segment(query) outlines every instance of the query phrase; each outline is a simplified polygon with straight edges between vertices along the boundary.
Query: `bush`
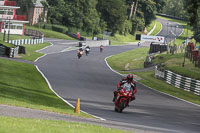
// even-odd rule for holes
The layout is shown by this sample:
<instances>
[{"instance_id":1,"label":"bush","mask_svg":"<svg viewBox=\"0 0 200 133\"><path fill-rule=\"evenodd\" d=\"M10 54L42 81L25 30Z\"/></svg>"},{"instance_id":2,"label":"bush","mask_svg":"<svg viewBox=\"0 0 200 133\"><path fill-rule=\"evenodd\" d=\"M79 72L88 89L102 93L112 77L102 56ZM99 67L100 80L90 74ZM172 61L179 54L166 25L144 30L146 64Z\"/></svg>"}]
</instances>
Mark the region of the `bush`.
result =
<instances>
[{"instance_id":1,"label":"bush","mask_svg":"<svg viewBox=\"0 0 200 133\"><path fill-rule=\"evenodd\" d=\"M52 25L52 30L55 31L60 32L65 34L66 32L67 34L68 28L67 27L59 25Z\"/></svg>"},{"instance_id":2,"label":"bush","mask_svg":"<svg viewBox=\"0 0 200 133\"><path fill-rule=\"evenodd\" d=\"M45 28L43 29L52 30L52 25L50 24L45 24L44 27Z\"/></svg>"}]
</instances>

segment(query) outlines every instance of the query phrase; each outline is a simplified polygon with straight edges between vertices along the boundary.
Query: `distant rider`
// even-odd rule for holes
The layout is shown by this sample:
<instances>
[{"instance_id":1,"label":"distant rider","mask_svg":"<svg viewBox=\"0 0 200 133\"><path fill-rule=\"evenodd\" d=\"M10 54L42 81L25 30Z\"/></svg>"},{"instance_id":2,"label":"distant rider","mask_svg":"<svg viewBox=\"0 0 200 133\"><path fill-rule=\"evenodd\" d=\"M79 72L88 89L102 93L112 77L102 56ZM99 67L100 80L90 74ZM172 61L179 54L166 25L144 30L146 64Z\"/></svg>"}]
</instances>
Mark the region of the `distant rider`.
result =
<instances>
[{"instance_id":1,"label":"distant rider","mask_svg":"<svg viewBox=\"0 0 200 133\"><path fill-rule=\"evenodd\" d=\"M100 47L100 52L102 52L104 48L104 46L102 44Z\"/></svg>"},{"instance_id":2,"label":"distant rider","mask_svg":"<svg viewBox=\"0 0 200 133\"><path fill-rule=\"evenodd\" d=\"M132 96L131 101L134 100L135 100L135 96L134 95L137 91L136 84L133 80L133 74L129 73L131 74L128 74L126 78L122 79L117 85L117 89L118 90L114 91L114 95L113 102L115 102L115 100L117 96L117 95L120 91L121 90L123 85L126 83L130 84L131 86L132 92Z\"/></svg>"},{"instance_id":3,"label":"distant rider","mask_svg":"<svg viewBox=\"0 0 200 133\"><path fill-rule=\"evenodd\" d=\"M86 45L85 50L86 55L88 55L90 51L90 47L88 45L87 47Z\"/></svg>"},{"instance_id":4,"label":"distant rider","mask_svg":"<svg viewBox=\"0 0 200 133\"><path fill-rule=\"evenodd\" d=\"M77 52L78 57L83 56L81 55L83 55L83 48L79 48ZM79 55L80 55L80 56L79 56Z\"/></svg>"}]
</instances>

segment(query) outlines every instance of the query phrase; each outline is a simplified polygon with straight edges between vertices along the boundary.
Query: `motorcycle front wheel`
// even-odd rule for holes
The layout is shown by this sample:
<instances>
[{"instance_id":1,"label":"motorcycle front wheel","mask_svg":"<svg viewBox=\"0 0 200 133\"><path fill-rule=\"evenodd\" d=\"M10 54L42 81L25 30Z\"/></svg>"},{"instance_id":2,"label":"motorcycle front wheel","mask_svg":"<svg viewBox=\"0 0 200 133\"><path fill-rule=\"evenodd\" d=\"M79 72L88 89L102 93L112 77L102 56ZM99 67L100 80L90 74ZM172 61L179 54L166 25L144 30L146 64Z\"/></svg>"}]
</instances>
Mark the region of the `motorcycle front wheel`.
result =
<instances>
[{"instance_id":1,"label":"motorcycle front wheel","mask_svg":"<svg viewBox=\"0 0 200 133\"><path fill-rule=\"evenodd\" d=\"M125 104L126 100L122 100L120 104L119 105L118 112L122 113L123 109L125 108Z\"/></svg>"}]
</instances>

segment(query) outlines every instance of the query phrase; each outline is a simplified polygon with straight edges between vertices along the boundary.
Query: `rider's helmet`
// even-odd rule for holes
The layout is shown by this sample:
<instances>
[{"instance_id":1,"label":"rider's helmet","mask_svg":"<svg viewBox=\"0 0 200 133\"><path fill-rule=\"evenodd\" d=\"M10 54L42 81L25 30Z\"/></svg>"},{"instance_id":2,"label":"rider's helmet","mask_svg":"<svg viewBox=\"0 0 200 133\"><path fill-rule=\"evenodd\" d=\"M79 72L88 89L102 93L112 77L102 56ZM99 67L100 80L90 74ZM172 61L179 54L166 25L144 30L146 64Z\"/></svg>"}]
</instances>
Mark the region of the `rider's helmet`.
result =
<instances>
[{"instance_id":1,"label":"rider's helmet","mask_svg":"<svg viewBox=\"0 0 200 133\"><path fill-rule=\"evenodd\" d=\"M131 74L128 74L126 79L127 79L128 82L132 82L133 80L133 74L129 73Z\"/></svg>"}]
</instances>

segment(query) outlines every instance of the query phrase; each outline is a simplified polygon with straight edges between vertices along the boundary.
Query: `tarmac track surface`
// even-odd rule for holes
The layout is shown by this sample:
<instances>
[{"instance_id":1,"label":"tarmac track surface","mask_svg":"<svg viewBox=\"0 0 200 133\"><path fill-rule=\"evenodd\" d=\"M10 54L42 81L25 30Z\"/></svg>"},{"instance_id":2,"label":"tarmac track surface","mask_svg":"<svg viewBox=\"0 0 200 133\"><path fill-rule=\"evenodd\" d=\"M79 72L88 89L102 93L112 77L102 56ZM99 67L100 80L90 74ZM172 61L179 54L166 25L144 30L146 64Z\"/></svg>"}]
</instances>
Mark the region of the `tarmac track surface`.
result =
<instances>
[{"instance_id":1,"label":"tarmac track surface","mask_svg":"<svg viewBox=\"0 0 200 133\"><path fill-rule=\"evenodd\" d=\"M76 55L76 51L61 52L61 53L57 51L53 54L49 54L48 53L48 48L40 52L47 53L48 55L40 59L35 63L44 74L46 76L55 92L70 103L75 106L77 98L81 98L81 110L85 111L93 115L104 118L104 119L123 123L123 126L126 126L126 122L129 128L141 128L145 130L149 127L148 130L156 131L160 132L187 133L196 133L200 131L200 107L175 98L161 93L144 86L138 83L137 84L138 91L136 95L136 99L134 102L130 103L130 107L126 108L122 113L118 113L114 111L114 105L112 102L113 92L116 88L116 84L124 77L115 73L108 68L104 59L108 56L126 51L137 48L137 45L129 45L127 46L113 46L105 47L103 53L99 53L99 48L91 48L91 53L87 56L84 55L81 59L78 59ZM61 45L61 42L57 43L53 40L47 40L54 44L54 46ZM179 32L177 29L177 34L181 33L181 29ZM160 34L164 34L164 31L161 31ZM162 19L162 23L167 23L163 21ZM67 45L72 45L70 44L64 44ZM56 50L56 46L54 49Z\"/></svg>"}]
</instances>

